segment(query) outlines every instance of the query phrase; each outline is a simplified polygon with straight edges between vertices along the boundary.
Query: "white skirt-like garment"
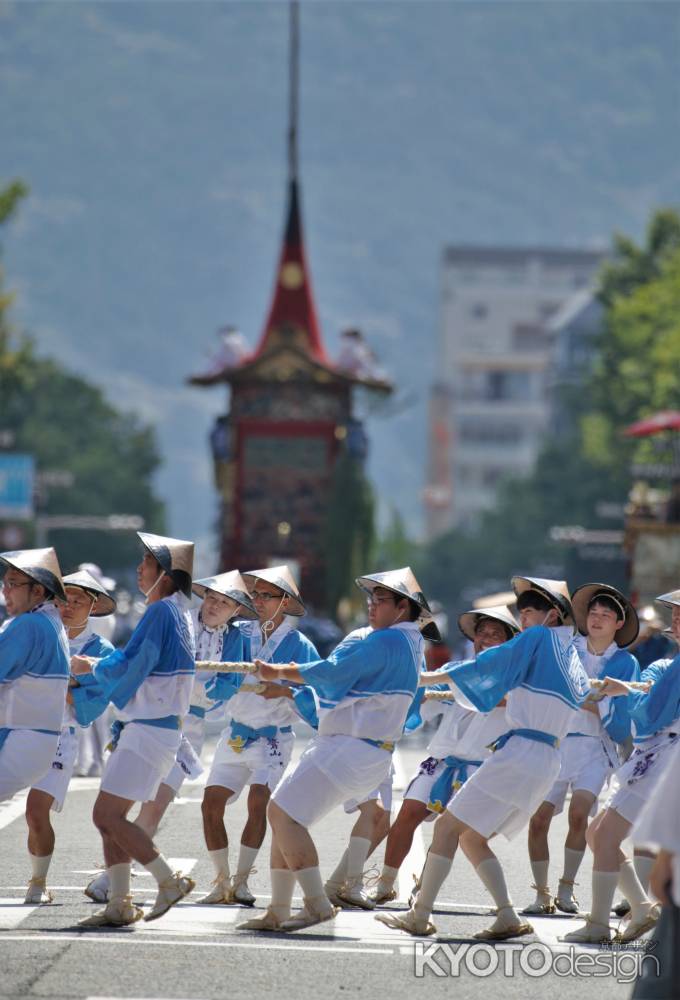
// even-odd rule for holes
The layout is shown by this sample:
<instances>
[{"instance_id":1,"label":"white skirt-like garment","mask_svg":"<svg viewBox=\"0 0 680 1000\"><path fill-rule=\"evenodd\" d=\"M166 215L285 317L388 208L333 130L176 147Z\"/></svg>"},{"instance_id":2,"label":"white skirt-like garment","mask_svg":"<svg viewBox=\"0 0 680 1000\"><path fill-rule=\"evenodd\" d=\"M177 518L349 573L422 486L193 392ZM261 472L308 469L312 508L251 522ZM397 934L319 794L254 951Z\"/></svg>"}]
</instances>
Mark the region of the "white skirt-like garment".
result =
<instances>
[{"instance_id":1,"label":"white skirt-like garment","mask_svg":"<svg viewBox=\"0 0 680 1000\"><path fill-rule=\"evenodd\" d=\"M49 769L32 787L52 796L51 810L61 813L77 757L79 743L78 734L73 726L62 729L56 753Z\"/></svg>"},{"instance_id":2,"label":"white skirt-like garment","mask_svg":"<svg viewBox=\"0 0 680 1000\"><path fill-rule=\"evenodd\" d=\"M451 814L486 838L498 833L510 840L524 828L553 785L560 771L560 754L556 748L521 736L513 736L474 773L452 799L447 808Z\"/></svg>"},{"instance_id":3,"label":"white skirt-like garment","mask_svg":"<svg viewBox=\"0 0 680 1000\"><path fill-rule=\"evenodd\" d=\"M272 797L279 807L303 826L308 827L319 820L334 808L351 799L361 802L389 778L392 762L391 754L358 738L344 735L315 736L307 746L296 766L288 770Z\"/></svg>"},{"instance_id":4,"label":"white skirt-like garment","mask_svg":"<svg viewBox=\"0 0 680 1000\"><path fill-rule=\"evenodd\" d=\"M0 750L0 802L9 799L19 791L32 787L48 770L54 758L59 740L59 734L50 735L26 729L17 729L10 732Z\"/></svg>"}]
</instances>

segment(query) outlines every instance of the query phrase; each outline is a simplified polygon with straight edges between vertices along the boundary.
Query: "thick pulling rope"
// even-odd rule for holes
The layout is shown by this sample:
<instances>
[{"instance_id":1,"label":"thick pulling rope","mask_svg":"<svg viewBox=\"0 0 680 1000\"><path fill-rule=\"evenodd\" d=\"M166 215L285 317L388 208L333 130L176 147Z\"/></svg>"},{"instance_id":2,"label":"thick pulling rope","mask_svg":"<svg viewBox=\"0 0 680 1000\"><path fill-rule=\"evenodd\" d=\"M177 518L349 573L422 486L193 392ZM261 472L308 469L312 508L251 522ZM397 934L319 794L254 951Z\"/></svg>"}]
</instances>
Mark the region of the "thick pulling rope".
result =
<instances>
[{"instance_id":1,"label":"thick pulling rope","mask_svg":"<svg viewBox=\"0 0 680 1000\"><path fill-rule=\"evenodd\" d=\"M606 695L602 690L606 684L606 679L590 679L591 692L587 699L588 702L596 702L602 700ZM637 691L647 692L650 687L650 682L630 681L617 680L617 682L627 689L631 693Z\"/></svg>"},{"instance_id":2,"label":"thick pulling rope","mask_svg":"<svg viewBox=\"0 0 680 1000\"><path fill-rule=\"evenodd\" d=\"M590 679L591 693L586 700L592 702L601 700L605 696L601 691L605 684L605 680L601 679ZM424 700L439 701L454 700L455 698L453 691L433 691L427 690L424 695ZM649 688L649 682L642 682L630 681L628 682L618 681L630 691L647 691Z\"/></svg>"},{"instance_id":3,"label":"thick pulling rope","mask_svg":"<svg viewBox=\"0 0 680 1000\"><path fill-rule=\"evenodd\" d=\"M196 670L209 670L222 672L250 674L256 673L257 669L255 663L247 661L222 661L201 660L196 662Z\"/></svg>"}]
</instances>

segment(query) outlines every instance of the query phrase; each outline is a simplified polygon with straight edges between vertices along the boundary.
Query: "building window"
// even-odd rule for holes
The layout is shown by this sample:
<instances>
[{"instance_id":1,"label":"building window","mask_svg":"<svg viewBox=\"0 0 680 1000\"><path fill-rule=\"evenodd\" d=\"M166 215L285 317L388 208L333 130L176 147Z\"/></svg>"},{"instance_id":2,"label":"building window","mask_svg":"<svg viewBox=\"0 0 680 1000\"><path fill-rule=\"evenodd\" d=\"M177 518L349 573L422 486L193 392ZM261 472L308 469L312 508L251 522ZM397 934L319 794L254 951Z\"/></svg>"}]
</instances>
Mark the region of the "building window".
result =
<instances>
[{"instance_id":1,"label":"building window","mask_svg":"<svg viewBox=\"0 0 680 1000\"><path fill-rule=\"evenodd\" d=\"M544 302L539 304L538 309L538 313L540 318L545 321L555 314L559 307L559 303L553 302Z\"/></svg>"},{"instance_id":2,"label":"building window","mask_svg":"<svg viewBox=\"0 0 680 1000\"><path fill-rule=\"evenodd\" d=\"M508 470L503 468L495 467L488 467L482 470L482 483L484 487L489 488L496 487L502 478L508 474Z\"/></svg>"},{"instance_id":3,"label":"building window","mask_svg":"<svg viewBox=\"0 0 680 1000\"><path fill-rule=\"evenodd\" d=\"M467 419L460 421L457 427L457 437L460 445L473 445L477 447L488 447L514 445L519 444L524 438L525 434L522 426L504 421L473 420Z\"/></svg>"},{"instance_id":4,"label":"building window","mask_svg":"<svg viewBox=\"0 0 680 1000\"><path fill-rule=\"evenodd\" d=\"M491 401L518 400L531 398L531 390L530 373L523 371L491 371L487 373L486 398Z\"/></svg>"},{"instance_id":5,"label":"building window","mask_svg":"<svg viewBox=\"0 0 680 1000\"><path fill-rule=\"evenodd\" d=\"M512 332L512 349L521 352L532 352L547 348L547 342L546 333L543 326L537 324L525 323L519 323L514 325Z\"/></svg>"}]
</instances>

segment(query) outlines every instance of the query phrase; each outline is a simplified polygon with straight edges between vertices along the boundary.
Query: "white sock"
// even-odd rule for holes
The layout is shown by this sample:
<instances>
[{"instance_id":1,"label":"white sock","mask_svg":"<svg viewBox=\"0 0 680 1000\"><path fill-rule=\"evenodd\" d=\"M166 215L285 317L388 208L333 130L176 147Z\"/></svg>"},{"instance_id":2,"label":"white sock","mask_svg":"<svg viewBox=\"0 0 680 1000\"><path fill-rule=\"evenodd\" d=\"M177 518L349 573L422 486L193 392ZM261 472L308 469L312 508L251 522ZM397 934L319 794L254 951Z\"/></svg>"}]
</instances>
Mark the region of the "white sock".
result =
<instances>
[{"instance_id":1,"label":"white sock","mask_svg":"<svg viewBox=\"0 0 680 1000\"><path fill-rule=\"evenodd\" d=\"M238 861L236 871L236 875L246 880L254 864L256 858L259 852L259 848L254 848L241 844L240 847Z\"/></svg>"},{"instance_id":2,"label":"white sock","mask_svg":"<svg viewBox=\"0 0 680 1000\"><path fill-rule=\"evenodd\" d=\"M327 880L329 884L339 887L343 884L347 876L347 866L349 851L345 850L336 868Z\"/></svg>"},{"instance_id":3,"label":"white sock","mask_svg":"<svg viewBox=\"0 0 680 1000\"><path fill-rule=\"evenodd\" d=\"M420 878L421 886L417 893L414 906L419 912L419 917L424 910L429 918L437 896L452 867L452 859L447 857L435 854L430 849Z\"/></svg>"},{"instance_id":4,"label":"white sock","mask_svg":"<svg viewBox=\"0 0 680 1000\"><path fill-rule=\"evenodd\" d=\"M270 908L277 918L282 921L290 917L292 900L296 879L296 873L288 869L271 869L270 873L272 896L270 904Z\"/></svg>"},{"instance_id":5,"label":"white sock","mask_svg":"<svg viewBox=\"0 0 680 1000\"><path fill-rule=\"evenodd\" d=\"M530 862L535 885L537 887L537 891L545 895L548 889L548 881L549 859L537 861L531 860Z\"/></svg>"},{"instance_id":6,"label":"white sock","mask_svg":"<svg viewBox=\"0 0 680 1000\"><path fill-rule=\"evenodd\" d=\"M130 879L131 863L120 863L109 866L108 870L110 889L110 900L123 898L130 895Z\"/></svg>"},{"instance_id":7,"label":"white sock","mask_svg":"<svg viewBox=\"0 0 680 1000\"><path fill-rule=\"evenodd\" d=\"M398 875L399 869L391 867L387 865L383 865L383 866L379 881L392 889Z\"/></svg>"},{"instance_id":8,"label":"white sock","mask_svg":"<svg viewBox=\"0 0 680 1000\"><path fill-rule=\"evenodd\" d=\"M569 882L574 882L584 856L585 851L578 851L564 847L564 863L563 878ZM567 889L572 890L573 886L566 886Z\"/></svg>"},{"instance_id":9,"label":"white sock","mask_svg":"<svg viewBox=\"0 0 680 1000\"><path fill-rule=\"evenodd\" d=\"M657 858L651 858L644 855L635 855L633 861L636 873L640 883L645 892L648 893L651 871Z\"/></svg>"},{"instance_id":10,"label":"white sock","mask_svg":"<svg viewBox=\"0 0 680 1000\"><path fill-rule=\"evenodd\" d=\"M295 872L296 877L301 887L304 899L315 899L320 901L322 910L332 907L326 895L319 867L315 866ZM325 899L325 906L323 902Z\"/></svg>"},{"instance_id":11,"label":"white sock","mask_svg":"<svg viewBox=\"0 0 680 1000\"><path fill-rule=\"evenodd\" d=\"M621 864L618 875L618 884L623 892L631 907L631 920L636 920L645 915L651 904L639 880L633 863L629 858Z\"/></svg>"},{"instance_id":12,"label":"white sock","mask_svg":"<svg viewBox=\"0 0 680 1000\"><path fill-rule=\"evenodd\" d=\"M168 879L173 876L173 872L166 860L160 853L152 862L143 866L155 879L159 886Z\"/></svg>"},{"instance_id":13,"label":"white sock","mask_svg":"<svg viewBox=\"0 0 680 1000\"><path fill-rule=\"evenodd\" d=\"M620 872L609 872L593 870L592 877L592 900L590 916L590 922L609 927L610 912L616 889L620 876Z\"/></svg>"},{"instance_id":14,"label":"white sock","mask_svg":"<svg viewBox=\"0 0 680 1000\"><path fill-rule=\"evenodd\" d=\"M216 877L228 879L230 875L228 852L228 846L227 848L210 851L208 852L215 871Z\"/></svg>"},{"instance_id":15,"label":"white sock","mask_svg":"<svg viewBox=\"0 0 680 1000\"><path fill-rule=\"evenodd\" d=\"M508 892L503 871L498 859L494 857L483 861L476 867L476 872L495 902L497 910L503 910L507 911L503 919L507 924L521 922L512 905Z\"/></svg>"},{"instance_id":16,"label":"white sock","mask_svg":"<svg viewBox=\"0 0 680 1000\"><path fill-rule=\"evenodd\" d=\"M53 855L51 854L44 856L36 856L30 853L29 855L32 871L32 879L45 881L51 861Z\"/></svg>"},{"instance_id":17,"label":"white sock","mask_svg":"<svg viewBox=\"0 0 680 1000\"><path fill-rule=\"evenodd\" d=\"M370 849L371 843L370 839L352 836L349 841L347 868L347 880L362 879L363 872Z\"/></svg>"}]
</instances>

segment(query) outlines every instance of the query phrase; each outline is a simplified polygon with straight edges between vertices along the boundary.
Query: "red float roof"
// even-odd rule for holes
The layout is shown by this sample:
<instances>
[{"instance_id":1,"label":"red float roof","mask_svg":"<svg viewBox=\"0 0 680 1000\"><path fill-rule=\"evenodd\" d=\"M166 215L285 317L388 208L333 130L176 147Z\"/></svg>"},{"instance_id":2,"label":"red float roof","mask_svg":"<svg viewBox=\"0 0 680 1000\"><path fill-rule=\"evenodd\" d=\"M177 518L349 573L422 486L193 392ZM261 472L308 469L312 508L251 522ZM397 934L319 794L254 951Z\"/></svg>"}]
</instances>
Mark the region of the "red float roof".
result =
<instances>
[{"instance_id":1,"label":"red float roof","mask_svg":"<svg viewBox=\"0 0 680 1000\"><path fill-rule=\"evenodd\" d=\"M308 354L315 360L325 365L331 365L323 344L313 297L310 275L305 253L297 179L293 178L289 182L288 211L272 302L262 336L254 353L249 360L253 361L265 352L271 333L278 328L288 326L295 327L306 334Z\"/></svg>"}]
</instances>

